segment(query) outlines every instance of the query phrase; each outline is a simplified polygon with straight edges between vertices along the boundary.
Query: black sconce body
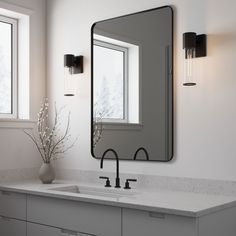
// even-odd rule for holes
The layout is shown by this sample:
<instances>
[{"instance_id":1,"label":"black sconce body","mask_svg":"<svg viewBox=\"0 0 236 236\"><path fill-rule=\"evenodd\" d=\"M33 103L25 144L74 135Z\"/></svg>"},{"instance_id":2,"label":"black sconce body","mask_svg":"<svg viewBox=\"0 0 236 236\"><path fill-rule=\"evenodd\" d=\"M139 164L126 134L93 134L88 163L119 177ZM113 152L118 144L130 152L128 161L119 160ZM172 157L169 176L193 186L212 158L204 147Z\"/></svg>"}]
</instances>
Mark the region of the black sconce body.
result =
<instances>
[{"instance_id":1,"label":"black sconce body","mask_svg":"<svg viewBox=\"0 0 236 236\"><path fill-rule=\"evenodd\" d=\"M70 73L73 74L83 73L83 56L75 56L71 54L65 54L64 57L64 67L66 67L70 68Z\"/></svg>"},{"instance_id":2,"label":"black sconce body","mask_svg":"<svg viewBox=\"0 0 236 236\"><path fill-rule=\"evenodd\" d=\"M187 53L187 49L195 49L195 56L196 58L200 57L204 57L207 55L206 40L206 34L197 35L195 32L187 32L183 34L183 50L184 48ZM187 55L184 56L187 58Z\"/></svg>"},{"instance_id":3,"label":"black sconce body","mask_svg":"<svg viewBox=\"0 0 236 236\"><path fill-rule=\"evenodd\" d=\"M183 85L186 86L195 86L196 82L194 78L193 67L193 61L191 61L195 58L204 57L207 55L206 40L206 34L197 35L195 32L187 32L183 34L183 49L185 50L185 54L184 54L186 62L185 69L185 77Z\"/></svg>"},{"instance_id":4,"label":"black sconce body","mask_svg":"<svg viewBox=\"0 0 236 236\"><path fill-rule=\"evenodd\" d=\"M64 76L64 96L74 96L76 91L75 92L75 87L73 84L73 75L83 73L83 56L75 56L72 54L65 54L64 57L64 65L65 69Z\"/></svg>"}]
</instances>

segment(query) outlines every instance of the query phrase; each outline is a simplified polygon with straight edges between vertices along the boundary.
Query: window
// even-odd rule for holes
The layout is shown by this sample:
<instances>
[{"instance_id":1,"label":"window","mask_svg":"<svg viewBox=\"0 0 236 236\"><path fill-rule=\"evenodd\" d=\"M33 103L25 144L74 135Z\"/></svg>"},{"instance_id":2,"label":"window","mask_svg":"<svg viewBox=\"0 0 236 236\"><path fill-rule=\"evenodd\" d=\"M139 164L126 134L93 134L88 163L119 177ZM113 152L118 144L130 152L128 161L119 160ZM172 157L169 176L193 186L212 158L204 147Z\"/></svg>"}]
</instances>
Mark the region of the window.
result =
<instances>
[{"instance_id":1,"label":"window","mask_svg":"<svg viewBox=\"0 0 236 236\"><path fill-rule=\"evenodd\" d=\"M142 90L142 62L139 56L142 52L142 43L119 35L114 35L101 30L100 30L93 35L93 96L94 112L93 117L99 122L103 122L103 129L140 129L142 126L142 106L141 102Z\"/></svg>"},{"instance_id":2,"label":"window","mask_svg":"<svg viewBox=\"0 0 236 236\"><path fill-rule=\"evenodd\" d=\"M17 118L17 20L8 17L0 16L0 36L1 34L0 41L0 118Z\"/></svg>"},{"instance_id":3,"label":"window","mask_svg":"<svg viewBox=\"0 0 236 236\"><path fill-rule=\"evenodd\" d=\"M127 76L128 60L128 48L106 42L97 40L94 40L94 61L97 63L94 63L94 79L95 83L94 102L96 109L97 114L101 116L103 121L108 122L120 123L124 122L128 123L128 80Z\"/></svg>"}]
</instances>

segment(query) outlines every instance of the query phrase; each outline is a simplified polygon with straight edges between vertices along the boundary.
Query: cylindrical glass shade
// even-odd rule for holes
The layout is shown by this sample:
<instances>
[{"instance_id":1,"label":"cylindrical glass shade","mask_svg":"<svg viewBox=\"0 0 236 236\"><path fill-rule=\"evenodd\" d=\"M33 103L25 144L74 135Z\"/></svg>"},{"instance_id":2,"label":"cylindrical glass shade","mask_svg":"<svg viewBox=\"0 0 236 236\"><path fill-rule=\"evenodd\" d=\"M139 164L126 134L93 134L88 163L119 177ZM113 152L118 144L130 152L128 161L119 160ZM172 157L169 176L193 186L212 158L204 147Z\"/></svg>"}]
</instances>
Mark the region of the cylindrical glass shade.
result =
<instances>
[{"instance_id":1,"label":"cylindrical glass shade","mask_svg":"<svg viewBox=\"0 0 236 236\"><path fill-rule=\"evenodd\" d=\"M71 67L65 67L64 70L64 96L74 96L76 91L75 80L73 77L73 73L72 69L74 68Z\"/></svg>"},{"instance_id":2,"label":"cylindrical glass shade","mask_svg":"<svg viewBox=\"0 0 236 236\"><path fill-rule=\"evenodd\" d=\"M194 75L194 64L195 52L195 48L189 48L184 50L184 78L183 85L186 86L192 86L196 85L196 81Z\"/></svg>"}]
</instances>

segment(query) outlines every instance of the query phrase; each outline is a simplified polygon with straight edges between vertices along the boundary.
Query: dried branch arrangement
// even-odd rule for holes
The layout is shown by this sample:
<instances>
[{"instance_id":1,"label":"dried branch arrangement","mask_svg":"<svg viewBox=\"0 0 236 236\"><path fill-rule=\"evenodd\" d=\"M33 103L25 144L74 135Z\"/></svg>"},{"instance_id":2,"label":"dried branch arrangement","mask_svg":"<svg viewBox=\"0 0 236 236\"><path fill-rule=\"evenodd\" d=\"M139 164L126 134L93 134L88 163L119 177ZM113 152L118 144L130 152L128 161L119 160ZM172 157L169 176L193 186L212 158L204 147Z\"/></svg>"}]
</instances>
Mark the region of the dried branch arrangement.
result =
<instances>
[{"instance_id":1,"label":"dried branch arrangement","mask_svg":"<svg viewBox=\"0 0 236 236\"><path fill-rule=\"evenodd\" d=\"M102 136L103 126L102 121L102 117L100 114L99 116L95 114L94 113L93 128L93 147L94 149L101 138Z\"/></svg>"},{"instance_id":2,"label":"dried branch arrangement","mask_svg":"<svg viewBox=\"0 0 236 236\"><path fill-rule=\"evenodd\" d=\"M55 103L55 116L54 121L50 129L49 124L49 115L48 117L49 109L49 105L48 100L46 97L38 114L37 129L36 135L32 132L31 134L24 129L25 134L29 136L36 146L41 156L44 163L50 163L50 161L62 158L64 153L74 146L77 139L71 144L67 146L68 141L71 136L69 133L70 129L70 114L69 112L66 127L64 132L61 131L61 124L59 120L61 111L64 109L62 107L58 112Z\"/></svg>"}]
</instances>

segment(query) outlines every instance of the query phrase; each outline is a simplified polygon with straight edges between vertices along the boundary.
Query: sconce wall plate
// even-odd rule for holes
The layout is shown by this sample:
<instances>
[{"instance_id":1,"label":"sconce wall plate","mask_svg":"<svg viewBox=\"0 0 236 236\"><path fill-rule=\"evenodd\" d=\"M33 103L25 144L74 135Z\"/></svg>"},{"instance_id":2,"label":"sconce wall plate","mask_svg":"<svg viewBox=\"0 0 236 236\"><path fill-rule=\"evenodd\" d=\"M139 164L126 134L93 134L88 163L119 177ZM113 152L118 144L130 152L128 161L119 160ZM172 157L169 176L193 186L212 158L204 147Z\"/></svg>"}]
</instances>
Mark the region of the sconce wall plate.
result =
<instances>
[{"instance_id":1,"label":"sconce wall plate","mask_svg":"<svg viewBox=\"0 0 236 236\"><path fill-rule=\"evenodd\" d=\"M196 38L196 55L197 59L199 57L203 57L207 56L206 37L207 39L206 34L200 34L202 35L197 35Z\"/></svg>"}]
</instances>

